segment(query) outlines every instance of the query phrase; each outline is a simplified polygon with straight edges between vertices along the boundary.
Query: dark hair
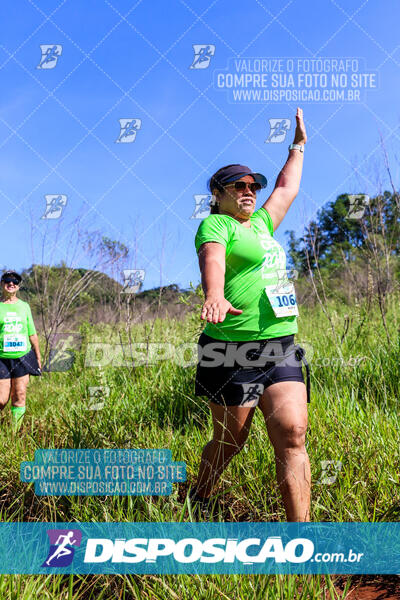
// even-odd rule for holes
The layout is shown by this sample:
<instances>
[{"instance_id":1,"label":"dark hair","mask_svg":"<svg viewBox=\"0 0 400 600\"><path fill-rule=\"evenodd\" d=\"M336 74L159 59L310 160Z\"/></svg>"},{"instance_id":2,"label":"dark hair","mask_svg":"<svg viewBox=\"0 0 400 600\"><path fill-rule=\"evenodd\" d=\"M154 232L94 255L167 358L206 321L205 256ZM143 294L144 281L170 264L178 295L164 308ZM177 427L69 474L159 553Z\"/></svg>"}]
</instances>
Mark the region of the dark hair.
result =
<instances>
[{"instance_id":1,"label":"dark hair","mask_svg":"<svg viewBox=\"0 0 400 600\"><path fill-rule=\"evenodd\" d=\"M214 188L223 193L224 191L224 187L218 181L219 174L223 171L228 167L236 166L236 162L235 164L226 165L222 167L211 176L208 181L207 185L212 195ZM219 204L215 201L210 203L211 209L209 214L219 214Z\"/></svg>"},{"instance_id":2,"label":"dark hair","mask_svg":"<svg viewBox=\"0 0 400 600\"><path fill-rule=\"evenodd\" d=\"M219 205L216 201L212 199L210 203L210 214L219 214ZM213 197L214 199L214 196Z\"/></svg>"},{"instance_id":3,"label":"dark hair","mask_svg":"<svg viewBox=\"0 0 400 600\"><path fill-rule=\"evenodd\" d=\"M3 282L5 278L9 276L13 276L19 279L19 283L21 283L22 279L21 275L17 272L13 270L7 270L2 273L0 281Z\"/></svg>"}]
</instances>

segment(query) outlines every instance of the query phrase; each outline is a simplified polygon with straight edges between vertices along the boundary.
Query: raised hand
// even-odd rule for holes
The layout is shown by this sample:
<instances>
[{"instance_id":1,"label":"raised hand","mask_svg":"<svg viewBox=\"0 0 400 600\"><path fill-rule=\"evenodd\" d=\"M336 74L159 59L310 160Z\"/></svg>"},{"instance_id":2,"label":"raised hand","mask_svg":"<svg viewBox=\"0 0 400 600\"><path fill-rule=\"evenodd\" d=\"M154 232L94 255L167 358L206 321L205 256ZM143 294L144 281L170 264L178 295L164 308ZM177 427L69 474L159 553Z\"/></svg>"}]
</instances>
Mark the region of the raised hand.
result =
<instances>
[{"instance_id":1,"label":"raised hand","mask_svg":"<svg viewBox=\"0 0 400 600\"><path fill-rule=\"evenodd\" d=\"M307 136L305 127L303 119L303 110L298 107L296 114L296 127L294 139L293 144L305 144L307 140Z\"/></svg>"}]
</instances>

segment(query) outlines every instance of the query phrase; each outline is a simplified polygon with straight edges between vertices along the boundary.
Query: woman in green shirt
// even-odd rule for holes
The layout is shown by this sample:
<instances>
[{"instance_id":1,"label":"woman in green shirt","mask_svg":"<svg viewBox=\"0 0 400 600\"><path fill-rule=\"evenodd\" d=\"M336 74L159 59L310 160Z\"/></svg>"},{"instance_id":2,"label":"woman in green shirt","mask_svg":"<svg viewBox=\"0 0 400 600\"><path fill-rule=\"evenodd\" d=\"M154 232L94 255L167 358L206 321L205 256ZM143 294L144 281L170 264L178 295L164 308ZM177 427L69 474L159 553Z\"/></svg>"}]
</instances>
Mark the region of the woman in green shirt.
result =
<instances>
[{"instance_id":1,"label":"woman in green shirt","mask_svg":"<svg viewBox=\"0 0 400 600\"><path fill-rule=\"evenodd\" d=\"M0 301L0 411L6 406L11 395L12 405L11 410L14 431L19 430L25 411L26 391L29 380L29 375L41 375L41 360L38 339L29 304L17 298L17 294L22 279L20 275L14 271L7 271L2 274L0 282L2 294Z\"/></svg>"},{"instance_id":2,"label":"woman in green shirt","mask_svg":"<svg viewBox=\"0 0 400 600\"><path fill-rule=\"evenodd\" d=\"M196 395L208 397L213 420L214 438L204 447L196 485L190 492L191 501L205 511L210 506L212 489L231 459L245 444L256 406L263 412L269 437L274 449L278 484L281 492L288 521L309 521L310 467L305 445L307 422L307 393L301 367L302 351L294 342L298 313L294 288L287 276L285 252L273 236L297 194L300 183L306 136L302 110L297 108L294 142L289 148L289 156L277 179L274 190L259 210L255 211L256 192L267 185L265 177L241 165L229 165L218 170L209 181L209 188L215 199L211 213L200 225L195 239L205 296L201 317L207 324L199 340L199 360L196 376Z\"/></svg>"}]
</instances>

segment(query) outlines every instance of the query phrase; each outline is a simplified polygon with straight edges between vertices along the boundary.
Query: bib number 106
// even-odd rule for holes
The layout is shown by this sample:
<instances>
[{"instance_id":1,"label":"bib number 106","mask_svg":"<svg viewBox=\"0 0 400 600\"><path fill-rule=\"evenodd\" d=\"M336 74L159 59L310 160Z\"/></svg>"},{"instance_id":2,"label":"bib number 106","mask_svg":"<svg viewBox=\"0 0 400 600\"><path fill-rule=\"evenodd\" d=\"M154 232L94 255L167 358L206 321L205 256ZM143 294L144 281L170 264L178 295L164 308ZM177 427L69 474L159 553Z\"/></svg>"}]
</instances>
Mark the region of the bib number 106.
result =
<instances>
[{"instance_id":1,"label":"bib number 106","mask_svg":"<svg viewBox=\"0 0 400 600\"><path fill-rule=\"evenodd\" d=\"M296 300L296 296L293 284L288 284L285 290L277 291L275 285L268 286L264 288L276 317L283 317L298 316L298 309Z\"/></svg>"},{"instance_id":2,"label":"bib number 106","mask_svg":"<svg viewBox=\"0 0 400 600\"><path fill-rule=\"evenodd\" d=\"M279 308L291 306L295 306L296 304L296 298L294 294L284 294L280 295L276 295L276 299Z\"/></svg>"}]
</instances>

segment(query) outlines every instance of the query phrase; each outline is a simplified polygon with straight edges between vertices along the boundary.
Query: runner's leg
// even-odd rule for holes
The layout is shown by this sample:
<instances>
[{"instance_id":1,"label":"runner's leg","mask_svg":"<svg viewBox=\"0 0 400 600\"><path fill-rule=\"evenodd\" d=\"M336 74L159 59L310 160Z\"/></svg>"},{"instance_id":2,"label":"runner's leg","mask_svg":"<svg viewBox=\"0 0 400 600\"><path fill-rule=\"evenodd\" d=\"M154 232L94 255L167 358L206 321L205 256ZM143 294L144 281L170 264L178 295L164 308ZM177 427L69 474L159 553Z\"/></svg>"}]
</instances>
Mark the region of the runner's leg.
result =
<instances>
[{"instance_id":1,"label":"runner's leg","mask_svg":"<svg viewBox=\"0 0 400 600\"><path fill-rule=\"evenodd\" d=\"M11 408L13 424L14 430L18 430L22 422L25 411L26 395L26 391L29 380L29 374L12 379L11 388L12 408Z\"/></svg>"},{"instance_id":2,"label":"runner's leg","mask_svg":"<svg viewBox=\"0 0 400 600\"><path fill-rule=\"evenodd\" d=\"M288 521L309 521L310 491L311 480L310 465L305 446L305 437L307 426L307 397L305 384L295 381L278 382L266 388L259 404L264 416L269 436L275 452L277 480L282 496Z\"/></svg>"},{"instance_id":3,"label":"runner's leg","mask_svg":"<svg viewBox=\"0 0 400 600\"><path fill-rule=\"evenodd\" d=\"M255 407L249 408L241 406L226 406L211 402L209 404L212 414L214 431L212 440L207 443L203 450L196 487L196 490L199 496L206 498L210 496L213 488L223 471L228 465L234 455L238 453L243 447L247 439L252 419L255 411Z\"/></svg>"},{"instance_id":4,"label":"runner's leg","mask_svg":"<svg viewBox=\"0 0 400 600\"><path fill-rule=\"evenodd\" d=\"M0 410L4 409L8 402L10 397L11 387L11 380L12 379L9 378L5 379L0 379Z\"/></svg>"}]
</instances>

